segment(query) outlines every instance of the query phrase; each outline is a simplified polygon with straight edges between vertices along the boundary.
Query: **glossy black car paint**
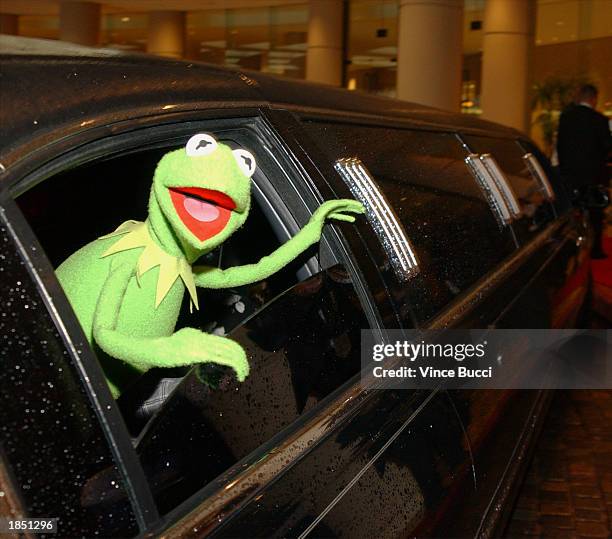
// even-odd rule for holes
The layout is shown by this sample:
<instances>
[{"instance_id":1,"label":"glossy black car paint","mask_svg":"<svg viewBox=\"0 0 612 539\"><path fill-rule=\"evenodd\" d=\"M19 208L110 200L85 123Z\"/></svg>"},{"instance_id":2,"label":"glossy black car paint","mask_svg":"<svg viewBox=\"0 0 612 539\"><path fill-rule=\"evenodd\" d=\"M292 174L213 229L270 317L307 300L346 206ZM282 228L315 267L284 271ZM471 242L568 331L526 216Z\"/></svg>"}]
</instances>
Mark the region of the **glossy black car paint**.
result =
<instances>
[{"instance_id":1,"label":"glossy black car paint","mask_svg":"<svg viewBox=\"0 0 612 539\"><path fill-rule=\"evenodd\" d=\"M510 486L515 483L545 409L546 396L536 392L415 392L363 390L354 378L307 408L298 392L285 393L285 405L293 399L292 417L274 416L258 425L260 439L244 438L242 451L198 467L183 440L196 426L188 421L220 408L231 410L240 421L248 422L248 406L232 400L232 385L217 395L195 393L189 377L138 443L142 465L130 455L129 438L107 393L90 351L80 342L81 360L73 354L70 361L87 365L80 381L97 412L112 458L120 469L104 468L98 477L123 483L141 532L166 530L167 535L270 536L320 536L491 535L500 532L511 499ZM2 56L2 152L0 156L3 196L16 195L67 167L61 156L76 155L70 167L105 155L102 143L94 152L92 142L132 135L145 128L208 119L259 115L269 128L266 136L277 138L289 161L294 162L323 199L351 195L333 168L333 156L343 157L347 148L322 145L303 125L308 117L388 128L453 134L458 137L478 135L517 141L522 137L517 132L464 116L313 85L302 85L258 74L245 74L203 65L80 50L81 57L27 53ZM580 223L561 207L557 218L532 239L520 236L501 262L440 308L420 309L409 286L399 284L385 263L386 257L367 222L341 229L336 245L350 253L346 260L361 302L373 304L384 336L384 327L561 327L573 324L588 276ZM51 334L63 320L62 340L80 334L48 262L40 254L30 271L40 292L52 296L49 308L56 308L54 322L40 322ZM331 275L321 274L306 294L288 293L250 323L265 325L266 316L284 308L296 312L321 299L321 287L334 295L339 286ZM286 339L276 357L288 379L309 379L291 369L303 353L288 345L297 333L288 325ZM11 247L2 254L18 265L33 261L27 248L40 248L35 240L20 232L26 251ZM355 353L355 329L366 324L363 312L337 319ZM172 509L177 480L193 484L178 496L192 495L181 506ZM157 506L162 518L147 505L146 495L165 499ZM17 218L12 201L3 202L9 224ZM87 484L95 493L104 493L105 482L94 479ZM303 333L326 331L304 318ZM425 281L414 285L425 301L430 295ZM69 406L77 397L73 391L56 398ZM173 443L185 451L168 453L169 461L160 458ZM49 430L54 426L43 413L36 421ZM195 447L207 448L209 432L197 439ZM42 460L44 453L34 444L31 457ZM177 416L187 424L172 434ZM15 330L22 322L15 316L9 322ZM59 360L66 351L45 352ZM173 463L169 474L162 473L167 461ZM249 337L240 335L235 336L249 347ZM217 432L216 445L228 442ZM125 503L125 495L118 495L114 503ZM410 231L418 245L419 229ZM38 508L24 497L24 507ZM45 449L51 457L60 449ZM23 346L16 357L29 352ZM10 395L21 398L16 387ZM152 485L142 479L156 477Z\"/></svg>"},{"instance_id":2,"label":"glossy black car paint","mask_svg":"<svg viewBox=\"0 0 612 539\"><path fill-rule=\"evenodd\" d=\"M146 125L148 120L155 116L155 123L180 119L181 113L216 110L222 115L241 109L278 104L283 108L313 109L345 112L349 115L372 115L422 126L434 125L441 129L455 130L464 128L487 134L489 126L497 132L512 132L502 127L463 116L394 100L377 98L311 84L295 84L281 78L252 73L246 74L213 66L179 61L170 61L148 56L129 56L116 53L82 49L68 52L46 51L44 42L36 47L23 45L24 41L3 36L8 54L0 55L2 66L0 82L3 91L1 105L3 131L0 135L3 166L8 169L20 164L22 174L28 170L24 158L34 152L38 163L87 141L117 133L135 124ZM59 129L63 137L56 136Z\"/></svg>"}]
</instances>

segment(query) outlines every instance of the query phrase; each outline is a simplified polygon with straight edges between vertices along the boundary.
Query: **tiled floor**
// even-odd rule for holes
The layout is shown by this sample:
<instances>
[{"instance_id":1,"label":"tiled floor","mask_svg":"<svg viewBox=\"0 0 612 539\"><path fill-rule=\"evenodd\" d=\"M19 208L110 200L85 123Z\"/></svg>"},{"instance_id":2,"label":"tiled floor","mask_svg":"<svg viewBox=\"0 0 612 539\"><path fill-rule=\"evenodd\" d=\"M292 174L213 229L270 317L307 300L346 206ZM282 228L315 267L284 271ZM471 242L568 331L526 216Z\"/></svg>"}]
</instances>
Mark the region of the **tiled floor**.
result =
<instances>
[{"instance_id":1,"label":"tiled floor","mask_svg":"<svg viewBox=\"0 0 612 539\"><path fill-rule=\"evenodd\" d=\"M507 537L568 537L607 538L612 536L612 391L558 391L553 401L550 412L508 530Z\"/></svg>"}]
</instances>

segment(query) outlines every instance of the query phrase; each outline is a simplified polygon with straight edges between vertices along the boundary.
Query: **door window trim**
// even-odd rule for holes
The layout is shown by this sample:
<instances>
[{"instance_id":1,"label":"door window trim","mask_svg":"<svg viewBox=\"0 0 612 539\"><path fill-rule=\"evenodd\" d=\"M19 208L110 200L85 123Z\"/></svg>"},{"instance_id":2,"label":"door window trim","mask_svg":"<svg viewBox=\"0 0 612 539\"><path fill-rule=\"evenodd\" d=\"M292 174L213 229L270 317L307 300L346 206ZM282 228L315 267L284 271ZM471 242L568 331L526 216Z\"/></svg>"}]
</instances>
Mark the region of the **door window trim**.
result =
<instances>
[{"instance_id":1,"label":"door window trim","mask_svg":"<svg viewBox=\"0 0 612 539\"><path fill-rule=\"evenodd\" d=\"M515 194L511 186L492 153L485 153L480 155L480 159L491 176L497 185L514 219L520 218L523 212Z\"/></svg>"},{"instance_id":2,"label":"door window trim","mask_svg":"<svg viewBox=\"0 0 612 539\"><path fill-rule=\"evenodd\" d=\"M547 176L539 162L533 153L528 152L523 155L523 158L527 165L532 175L540 185L541 189L546 197L549 201L554 201L555 197L555 193L549 181Z\"/></svg>"},{"instance_id":3,"label":"door window trim","mask_svg":"<svg viewBox=\"0 0 612 539\"><path fill-rule=\"evenodd\" d=\"M493 178L489 171L484 164L480 155L471 153L464 160L470 171L484 192L487 199L497 219L499 224L502 228L510 223L513 219L505 199L501 192L497 182Z\"/></svg>"},{"instance_id":4,"label":"door window trim","mask_svg":"<svg viewBox=\"0 0 612 539\"><path fill-rule=\"evenodd\" d=\"M415 252L407 236L401 223L387 198L361 160L357 157L338 158L335 163L335 168L349 187L354 196L361 201L366 209L366 215L388 256L400 282L407 282L419 269Z\"/></svg>"}]
</instances>

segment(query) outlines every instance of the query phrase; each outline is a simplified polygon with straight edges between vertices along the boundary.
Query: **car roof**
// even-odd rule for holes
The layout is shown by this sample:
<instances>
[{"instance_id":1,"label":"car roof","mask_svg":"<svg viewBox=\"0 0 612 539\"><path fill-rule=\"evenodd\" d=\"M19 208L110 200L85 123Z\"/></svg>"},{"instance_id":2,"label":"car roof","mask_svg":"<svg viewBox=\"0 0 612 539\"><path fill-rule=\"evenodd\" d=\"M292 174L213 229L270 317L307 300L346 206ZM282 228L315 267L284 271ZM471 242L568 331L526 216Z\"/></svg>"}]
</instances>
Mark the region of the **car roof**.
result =
<instances>
[{"instance_id":1,"label":"car roof","mask_svg":"<svg viewBox=\"0 0 612 539\"><path fill-rule=\"evenodd\" d=\"M220 107L271 106L358 116L374 116L390 122L406 122L427 128L486 132L503 136L519 136L517 131L467 115L449 112L388 98L254 72L250 72L185 60L174 60L142 54L126 53L111 49L93 48L53 41L10 36L0 36L0 123L3 127L0 137L0 160L4 163L14 161L19 145L45 144L53 132L67 135L96 126L151 115Z\"/></svg>"}]
</instances>

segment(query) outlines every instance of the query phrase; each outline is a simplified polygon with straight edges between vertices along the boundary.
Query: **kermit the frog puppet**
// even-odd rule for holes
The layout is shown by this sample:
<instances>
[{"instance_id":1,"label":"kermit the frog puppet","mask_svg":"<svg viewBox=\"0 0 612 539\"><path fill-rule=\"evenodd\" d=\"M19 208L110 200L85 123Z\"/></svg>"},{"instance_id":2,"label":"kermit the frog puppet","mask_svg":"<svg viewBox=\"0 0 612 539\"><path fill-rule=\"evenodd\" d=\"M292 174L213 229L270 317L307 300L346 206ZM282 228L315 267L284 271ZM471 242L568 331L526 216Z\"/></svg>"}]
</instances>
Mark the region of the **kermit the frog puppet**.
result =
<instances>
[{"instance_id":1,"label":"kermit the frog puppet","mask_svg":"<svg viewBox=\"0 0 612 539\"><path fill-rule=\"evenodd\" d=\"M90 343L97 351L113 396L117 397L136 376L156 367L175 367L209 362L233 368L240 382L249 374L249 364L243 348L233 340L187 327L174 332L185 290L189 293L192 307L198 308L196 287L221 288L236 287L265 279L285 266L319 240L327 218L353 223L355 213L363 213L363 207L358 201L345 199L327 201L316 210L309 221L295 236L257 263L225 269L192 265L200 257L218 247L246 222L251 202L251 177L255 170L255 158L247 151L218 143L210 134L197 134L190 138L185 147L165 154L156 167L150 196L148 218L143 222L127 221L114 232L89 243L73 254L57 268L57 274Z\"/></svg>"}]
</instances>

